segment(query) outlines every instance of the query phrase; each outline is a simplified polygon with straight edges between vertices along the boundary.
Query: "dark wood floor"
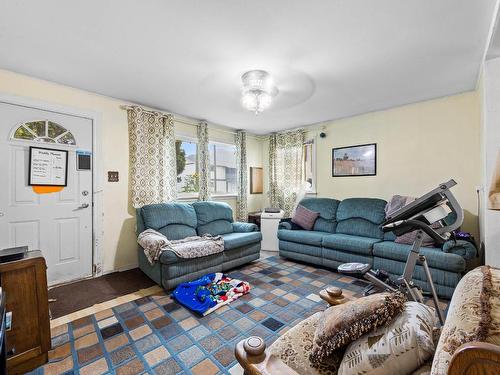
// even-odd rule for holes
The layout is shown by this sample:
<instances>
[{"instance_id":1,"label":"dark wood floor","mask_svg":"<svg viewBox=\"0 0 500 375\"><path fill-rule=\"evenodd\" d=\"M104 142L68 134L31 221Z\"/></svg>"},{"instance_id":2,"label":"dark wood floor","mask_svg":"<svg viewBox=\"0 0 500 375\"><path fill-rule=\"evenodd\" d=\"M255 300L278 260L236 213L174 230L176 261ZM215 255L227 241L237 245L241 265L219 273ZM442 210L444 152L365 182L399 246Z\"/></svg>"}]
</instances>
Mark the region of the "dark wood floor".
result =
<instances>
[{"instance_id":1,"label":"dark wood floor","mask_svg":"<svg viewBox=\"0 0 500 375\"><path fill-rule=\"evenodd\" d=\"M49 291L49 299L57 299L49 304L52 317L54 319L91 306L95 304L100 303L155 285L155 283L150 279L139 269L135 268L127 271L111 273L100 277L76 282L54 288Z\"/></svg>"}]
</instances>

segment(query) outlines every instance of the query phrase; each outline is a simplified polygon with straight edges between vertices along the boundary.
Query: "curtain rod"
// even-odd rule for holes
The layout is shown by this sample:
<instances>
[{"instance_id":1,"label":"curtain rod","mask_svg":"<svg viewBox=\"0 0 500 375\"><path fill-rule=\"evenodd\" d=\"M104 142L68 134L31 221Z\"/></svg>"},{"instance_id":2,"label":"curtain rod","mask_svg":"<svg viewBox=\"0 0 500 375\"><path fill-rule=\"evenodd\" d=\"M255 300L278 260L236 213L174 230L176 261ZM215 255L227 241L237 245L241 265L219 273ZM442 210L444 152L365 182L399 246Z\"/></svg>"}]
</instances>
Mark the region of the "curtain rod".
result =
<instances>
[{"instance_id":1,"label":"curtain rod","mask_svg":"<svg viewBox=\"0 0 500 375\"><path fill-rule=\"evenodd\" d=\"M211 130L223 133L234 135L236 134L236 130L232 130L226 129L219 127L213 127L214 124L211 124L207 121L203 120L199 122L206 121L209 126L212 125L211 129L209 129L209 131ZM190 126L195 127L197 126L197 123L187 120L180 118L174 116L174 121ZM266 137L266 135L258 135L250 133L247 132L247 137L260 140Z\"/></svg>"},{"instance_id":2,"label":"curtain rod","mask_svg":"<svg viewBox=\"0 0 500 375\"><path fill-rule=\"evenodd\" d=\"M119 108L126 110L131 109L135 107L141 107L145 112L152 113L156 112L161 114L167 117L172 117L173 120L188 126L197 127L199 122L206 122L210 125L207 120L200 120L196 122L193 120L181 118L171 113L165 112L159 110L149 109L142 106L136 105L123 105ZM235 135L236 131L224 129L217 127L211 129L220 132ZM251 134L247 134L247 136L252 137L259 140L262 136Z\"/></svg>"},{"instance_id":3,"label":"curtain rod","mask_svg":"<svg viewBox=\"0 0 500 375\"><path fill-rule=\"evenodd\" d=\"M165 117L174 117L173 114L166 112L158 110L150 109L141 106L135 105L124 105L120 106L121 109L128 110L135 108L141 108L144 112L152 114L154 113L158 113Z\"/></svg>"}]
</instances>

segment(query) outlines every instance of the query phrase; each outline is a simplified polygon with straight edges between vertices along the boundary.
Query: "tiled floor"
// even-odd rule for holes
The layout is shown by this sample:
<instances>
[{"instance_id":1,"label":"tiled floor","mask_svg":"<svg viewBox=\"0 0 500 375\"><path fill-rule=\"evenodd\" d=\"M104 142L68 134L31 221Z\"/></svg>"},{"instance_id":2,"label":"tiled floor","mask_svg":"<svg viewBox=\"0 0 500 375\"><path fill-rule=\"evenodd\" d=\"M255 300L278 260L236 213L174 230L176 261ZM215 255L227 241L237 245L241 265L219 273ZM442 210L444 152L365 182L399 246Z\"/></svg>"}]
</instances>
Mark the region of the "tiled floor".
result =
<instances>
[{"instance_id":1,"label":"tiled floor","mask_svg":"<svg viewBox=\"0 0 500 375\"><path fill-rule=\"evenodd\" d=\"M162 290L160 286L155 285L145 289L141 289L132 293L122 295L116 298L99 303L93 305L56 318L51 320L51 328L62 324L67 323L82 317L97 313L97 312L108 309L126 302L135 300L141 297L154 294ZM97 286L85 284L88 280L77 283L70 284L72 288L70 290L74 296L75 294L73 290L81 288L94 288ZM260 258L263 259L277 255L277 252L261 250ZM122 273L115 273L105 276L109 279L114 275L123 278ZM111 284L115 284L114 280ZM121 289L127 289L126 287ZM51 306L51 312L52 310L52 304Z\"/></svg>"},{"instance_id":2,"label":"tiled floor","mask_svg":"<svg viewBox=\"0 0 500 375\"><path fill-rule=\"evenodd\" d=\"M174 374L181 373L206 374L241 374L242 370L237 363L233 353L235 344L243 338L253 335L261 336L269 344L298 322L316 312L324 309L326 305L318 296L318 292L328 284L342 287L347 297L358 298L366 283L326 270L285 260L271 255L229 273L233 277L248 281L253 286L249 294L205 317L195 315L172 300L162 291L110 306L72 321L52 327L53 349L50 353L50 363L36 370L35 374L60 374L67 373L94 374L114 373L119 374Z\"/></svg>"},{"instance_id":3,"label":"tiled floor","mask_svg":"<svg viewBox=\"0 0 500 375\"><path fill-rule=\"evenodd\" d=\"M122 304L127 302L136 300L142 297L148 296L162 291L163 290L160 286L156 285L146 289L142 289L136 292L121 296L111 300L102 303L96 304L92 306L75 312L61 317L56 319L51 320L51 327L56 327L61 325L78 319L87 316L98 313L102 311L111 309L111 308Z\"/></svg>"}]
</instances>

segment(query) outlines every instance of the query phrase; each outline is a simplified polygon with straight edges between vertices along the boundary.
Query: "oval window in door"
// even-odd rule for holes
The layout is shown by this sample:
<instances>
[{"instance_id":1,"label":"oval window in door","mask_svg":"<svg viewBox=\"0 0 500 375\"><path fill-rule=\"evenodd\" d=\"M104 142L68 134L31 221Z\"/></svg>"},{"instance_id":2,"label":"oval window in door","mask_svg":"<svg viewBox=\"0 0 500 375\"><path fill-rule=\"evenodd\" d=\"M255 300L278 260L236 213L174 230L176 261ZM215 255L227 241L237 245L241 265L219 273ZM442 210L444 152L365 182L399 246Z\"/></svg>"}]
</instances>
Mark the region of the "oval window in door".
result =
<instances>
[{"instance_id":1,"label":"oval window in door","mask_svg":"<svg viewBox=\"0 0 500 375\"><path fill-rule=\"evenodd\" d=\"M49 120L40 120L38 121L34 121L26 122L18 126L13 133L11 139L25 141L29 141L47 143L53 143L65 145L77 145L73 134L62 126Z\"/></svg>"}]
</instances>

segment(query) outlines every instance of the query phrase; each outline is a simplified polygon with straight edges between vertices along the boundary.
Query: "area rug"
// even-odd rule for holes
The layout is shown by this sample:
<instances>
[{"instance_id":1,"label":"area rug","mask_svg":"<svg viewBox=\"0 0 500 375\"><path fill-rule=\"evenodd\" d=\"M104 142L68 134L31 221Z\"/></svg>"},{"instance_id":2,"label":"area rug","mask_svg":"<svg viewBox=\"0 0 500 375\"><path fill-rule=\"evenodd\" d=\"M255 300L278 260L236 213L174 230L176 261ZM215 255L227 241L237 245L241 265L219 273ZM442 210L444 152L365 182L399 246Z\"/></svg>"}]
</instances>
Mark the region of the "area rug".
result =
<instances>
[{"instance_id":1,"label":"area rug","mask_svg":"<svg viewBox=\"0 0 500 375\"><path fill-rule=\"evenodd\" d=\"M36 370L32 374L143 374L175 374L182 373L204 375L241 373L234 356L234 345L244 338L254 335L263 337L268 345L300 321L327 306L318 296L318 292L328 285L340 287L348 298L359 298L366 284L362 281L341 275L331 271L289 261L275 256L259 260L227 274L231 277L248 281L252 286L250 293L204 317L200 317L177 303L163 292L120 305L57 327L52 330L52 350L48 364Z\"/></svg>"}]
</instances>

